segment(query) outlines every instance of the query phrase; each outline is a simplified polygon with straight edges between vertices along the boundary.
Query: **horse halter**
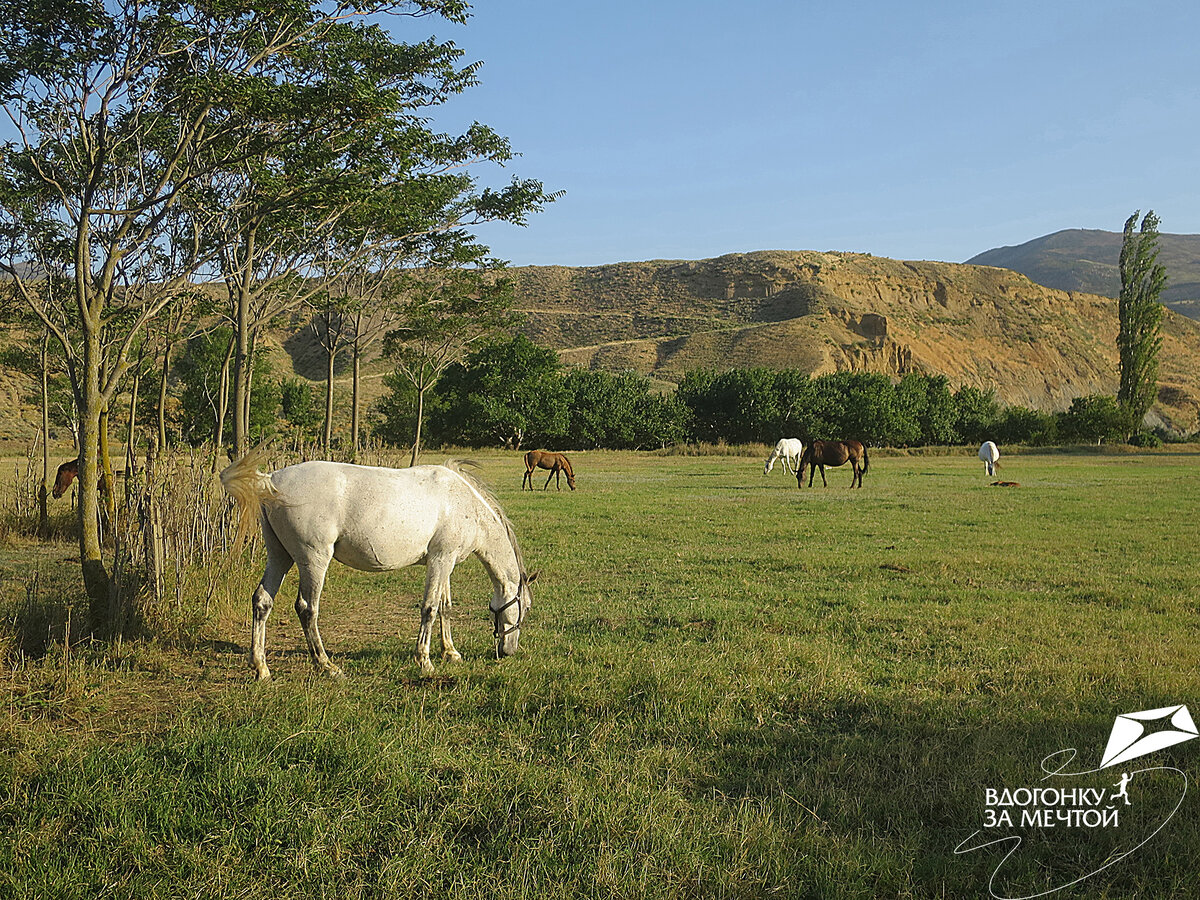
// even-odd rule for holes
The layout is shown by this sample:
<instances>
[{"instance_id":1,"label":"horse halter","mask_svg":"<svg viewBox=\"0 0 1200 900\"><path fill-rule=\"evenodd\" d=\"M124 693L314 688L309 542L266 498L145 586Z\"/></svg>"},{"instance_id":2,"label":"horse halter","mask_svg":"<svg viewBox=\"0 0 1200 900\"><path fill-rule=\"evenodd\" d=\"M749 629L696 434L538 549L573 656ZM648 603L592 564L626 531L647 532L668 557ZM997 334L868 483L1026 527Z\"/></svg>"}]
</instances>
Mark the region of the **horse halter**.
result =
<instances>
[{"instance_id":1,"label":"horse halter","mask_svg":"<svg viewBox=\"0 0 1200 900\"><path fill-rule=\"evenodd\" d=\"M527 609L522 607L520 602L522 589L527 589L526 575L522 572L516 596L494 611L495 618L494 627L494 637L498 641L521 628ZM517 621L512 625L505 627L501 625L501 614L513 605L517 605Z\"/></svg>"}]
</instances>

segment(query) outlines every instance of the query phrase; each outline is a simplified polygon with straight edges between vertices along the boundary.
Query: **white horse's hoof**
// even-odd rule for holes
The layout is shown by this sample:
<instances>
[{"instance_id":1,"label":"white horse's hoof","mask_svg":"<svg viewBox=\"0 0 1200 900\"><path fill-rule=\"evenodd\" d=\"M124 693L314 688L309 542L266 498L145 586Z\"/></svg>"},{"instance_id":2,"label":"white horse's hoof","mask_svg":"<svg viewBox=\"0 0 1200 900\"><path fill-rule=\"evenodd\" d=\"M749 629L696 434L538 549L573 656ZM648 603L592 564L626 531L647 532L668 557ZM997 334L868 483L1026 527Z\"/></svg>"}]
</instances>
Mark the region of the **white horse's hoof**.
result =
<instances>
[{"instance_id":1,"label":"white horse's hoof","mask_svg":"<svg viewBox=\"0 0 1200 900\"><path fill-rule=\"evenodd\" d=\"M464 659L458 651L454 650L452 651L447 651L443 652L442 658L444 662L448 662L455 663L460 662Z\"/></svg>"}]
</instances>

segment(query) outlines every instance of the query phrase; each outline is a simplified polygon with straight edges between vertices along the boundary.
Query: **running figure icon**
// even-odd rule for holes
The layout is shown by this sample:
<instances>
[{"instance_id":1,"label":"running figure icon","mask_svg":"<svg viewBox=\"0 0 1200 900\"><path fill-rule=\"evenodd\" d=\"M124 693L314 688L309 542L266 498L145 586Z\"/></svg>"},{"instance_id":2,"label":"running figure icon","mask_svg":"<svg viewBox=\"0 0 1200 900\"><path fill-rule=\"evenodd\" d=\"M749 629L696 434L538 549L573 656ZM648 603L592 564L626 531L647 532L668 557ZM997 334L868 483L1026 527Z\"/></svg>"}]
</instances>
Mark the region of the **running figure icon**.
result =
<instances>
[{"instance_id":1,"label":"running figure icon","mask_svg":"<svg viewBox=\"0 0 1200 900\"><path fill-rule=\"evenodd\" d=\"M1123 773L1119 782L1113 785L1119 789L1113 796L1114 801L1118 798L1123 798L1126 805L1131 805L1131 801L1128 794L1128 786L1132 779L1131 775L1127 773Z\"/></svg>"}]
</instances>

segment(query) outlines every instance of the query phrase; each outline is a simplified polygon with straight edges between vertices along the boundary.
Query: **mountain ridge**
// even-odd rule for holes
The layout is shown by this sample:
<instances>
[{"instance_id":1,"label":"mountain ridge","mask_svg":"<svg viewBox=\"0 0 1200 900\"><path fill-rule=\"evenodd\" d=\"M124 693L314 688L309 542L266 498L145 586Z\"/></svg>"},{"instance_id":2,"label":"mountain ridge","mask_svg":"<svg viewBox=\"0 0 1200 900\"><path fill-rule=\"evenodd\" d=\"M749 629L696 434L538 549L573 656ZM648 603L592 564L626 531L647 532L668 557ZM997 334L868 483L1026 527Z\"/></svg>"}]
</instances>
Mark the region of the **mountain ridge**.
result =
<instances>
[{"instance_id":1,"label":"mountain ridge","mask_svg":"<svg viewBox=\"0 0 1200 900\"><path fill-rule=\"evenodd\" d=\"M1002 401L1047 409L1065 409L1076 395L1115 392L1117 384L1116 304L1114 299L1086 292L1053 290L1007 269L969 264L894 260L867 254L805 251L755 251L702 260L659 260L586 267L520 267L511 269L518 305L528 318L523 330L535 341L556 350L565 364L615 371L635 371L666 383L676 383L688 369L704 366L797 368L814 375L837 371L874 371L898 377L908 372L946 375L954 386L993 387ZM1153 421L1183 430L1195 430L1200 402L1200 324L1169 311L1165 317L1160 390Z\"/></svg>"},{"instance_id":2,"label":"mountain ridge","mask_svg":"<svg viewBox=\"0 0 1200 900\"><path fill-rule=\"evenodd\" d=\"M995 266L1016 271L1047 287L1070 291L1085 291L1115 298L1120 292L1119 256L1123 237L1120 233L1089 229L1064 229L1017 245L995 248L973 256L966 264ZM1159 262L1166 267L1168 278L1161 300L1167 307L1192 318L1200 319L1200 235L1162 233L1159 237Z\"/></svg>"}]
</instances>

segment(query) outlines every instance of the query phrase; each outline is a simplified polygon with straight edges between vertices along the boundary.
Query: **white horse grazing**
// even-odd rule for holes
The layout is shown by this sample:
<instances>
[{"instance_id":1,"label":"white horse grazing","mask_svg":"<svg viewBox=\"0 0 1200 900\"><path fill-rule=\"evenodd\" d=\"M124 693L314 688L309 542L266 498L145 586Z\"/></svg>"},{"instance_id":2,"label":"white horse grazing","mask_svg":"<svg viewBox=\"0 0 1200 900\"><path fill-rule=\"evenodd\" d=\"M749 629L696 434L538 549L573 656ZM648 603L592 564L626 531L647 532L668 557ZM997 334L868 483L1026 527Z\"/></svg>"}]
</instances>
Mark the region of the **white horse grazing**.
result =
<instances>
[{"instance_id":1,"label":"white horse grazing","mask_svg":"<svg viewBox=\"0 0 1200 900\"><path fill-rule=\"evenodd\" d=\"M497 657L510 655L517 650L521 626L532 601L530 587L537 575L527 575L512 527L490 492L457 462L395 470L313 460L267 474L257 471L260 454L251 454L235 461L220 474L222 485L238 504L241 516L240 538L252 529L255 516L260 519L267 556L266 569L254 594L250 663L260 681L271 678L265 657L266 625L283 578L295 563L299 574L299 590L295 606L315 669L334 677L343 675L327 656L318 629L319 603L327 568L333 559L358 570L378 572L422 564L428 567L414 660L425 675L433 672L429 649L434 619L451 605L450 576L457 563L473 554L480 559L494 586L491 608ZM461 660L453 645L448 618L441 616L442 659Z\"/></svg>"},{"instance_id":2,"label":"white horse grazing","mask_svg":"<svg viewBox=\"0 0 1200 900\"><path fill-rule=\"evenodd\" d=\"M804 446L800 439L792 438L782 438L776 445L770 456L767 458L764 469L764 475L770 473L776 460L782 458L784 462L785 470L788 474L792 474L798 469L801 458L803 454Z\"/></svg>"},{"instance_id":3,"label":"white horse grazing","mask_svg":"<svg viewBox=\"0 0 1200 900\"><path fill-rule=\"evenodd\" d=\"M988 476L994 476L997 463L1000 456L1000 452L996 444L991 441L985 441L981 446L978 453L979 459L985 463L986 471Z\"/></svg>"}]
</instances>

